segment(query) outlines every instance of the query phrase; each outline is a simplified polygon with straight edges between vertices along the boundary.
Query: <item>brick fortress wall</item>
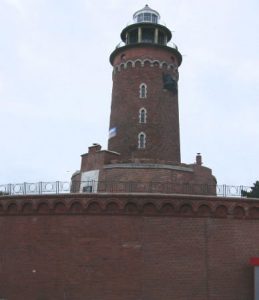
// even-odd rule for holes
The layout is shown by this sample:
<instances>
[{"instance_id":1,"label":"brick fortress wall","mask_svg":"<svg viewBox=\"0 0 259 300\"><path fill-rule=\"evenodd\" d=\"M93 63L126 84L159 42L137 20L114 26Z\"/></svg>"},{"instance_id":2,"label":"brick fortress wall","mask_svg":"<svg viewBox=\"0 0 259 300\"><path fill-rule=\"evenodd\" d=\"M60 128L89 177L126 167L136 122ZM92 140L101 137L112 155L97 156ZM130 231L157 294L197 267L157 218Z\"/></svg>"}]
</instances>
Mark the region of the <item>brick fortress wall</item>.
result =
<instances>
[{"instance_id":1,"label":"brick fortress wall","mask_svg":"<svg viewBox=\"0 0 259 300\"><path fill-rule=\"evenodd\" d=\"M256 238L259 230L259 202L254 200L212 197L147 194L70 194L64 195L0 197L0 298L11 300L22 299L40 300L47 299L90 299L115 300L119 299L130 300L142 299L213 300L247 300L253 298L253 272L248 263L250 257L258 256L259 242Z\"/></svg>"}]
</instances>

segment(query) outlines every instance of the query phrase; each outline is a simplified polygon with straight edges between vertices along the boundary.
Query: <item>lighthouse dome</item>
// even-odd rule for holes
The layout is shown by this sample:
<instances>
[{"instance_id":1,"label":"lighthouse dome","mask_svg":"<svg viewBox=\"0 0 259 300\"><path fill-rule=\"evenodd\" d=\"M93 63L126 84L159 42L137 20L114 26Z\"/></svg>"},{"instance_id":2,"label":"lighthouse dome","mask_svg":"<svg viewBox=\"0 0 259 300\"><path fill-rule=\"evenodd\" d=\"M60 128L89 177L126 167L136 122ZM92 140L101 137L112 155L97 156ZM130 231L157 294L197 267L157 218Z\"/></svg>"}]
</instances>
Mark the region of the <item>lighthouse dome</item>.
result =
<instances>
[{"instance_id":1,"label":"lighthouse dome","mask_svg":"<svg viewBox=\"0 0 259 300\"><path fill-rule=\"evenodd\" d=\"M134 13L133 18L134 22L137 23L147 22L148 23L155 23L155 24L159 22L160 18L160 16L158 12L152 9L147 5L144 5L146 6L142 9Z\"/></svg>"}]
</instances>

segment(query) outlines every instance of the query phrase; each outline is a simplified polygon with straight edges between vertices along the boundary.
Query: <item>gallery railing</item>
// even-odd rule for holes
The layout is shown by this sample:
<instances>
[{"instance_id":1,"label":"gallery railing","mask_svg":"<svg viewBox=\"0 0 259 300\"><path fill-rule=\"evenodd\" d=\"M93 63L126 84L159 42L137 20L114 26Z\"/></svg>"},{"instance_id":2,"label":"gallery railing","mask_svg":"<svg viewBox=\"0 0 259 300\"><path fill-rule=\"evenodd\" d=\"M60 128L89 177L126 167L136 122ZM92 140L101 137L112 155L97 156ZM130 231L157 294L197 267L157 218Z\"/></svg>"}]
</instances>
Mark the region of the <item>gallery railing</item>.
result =
<instances>
[{"instance_id":1,"label":"gallery railing","mask_svg":"<svg viewBox=\"0 0 259 300\"><path fill-rule=\"evenodd\" d=\"M90 181L70 182L56 181L54 182L47 182L27 183L27 182L15 184L8 184L0 185L0 196L11 195L32 195L74 193L148 193L162 193L171 194L176 193L202 195L214 195L228 197L242 197L242 191L250 192L251 188L246 186L219 185L195 184L180 184L174 183L152 182L117 182Z\"/></svg>"}]
</instances>

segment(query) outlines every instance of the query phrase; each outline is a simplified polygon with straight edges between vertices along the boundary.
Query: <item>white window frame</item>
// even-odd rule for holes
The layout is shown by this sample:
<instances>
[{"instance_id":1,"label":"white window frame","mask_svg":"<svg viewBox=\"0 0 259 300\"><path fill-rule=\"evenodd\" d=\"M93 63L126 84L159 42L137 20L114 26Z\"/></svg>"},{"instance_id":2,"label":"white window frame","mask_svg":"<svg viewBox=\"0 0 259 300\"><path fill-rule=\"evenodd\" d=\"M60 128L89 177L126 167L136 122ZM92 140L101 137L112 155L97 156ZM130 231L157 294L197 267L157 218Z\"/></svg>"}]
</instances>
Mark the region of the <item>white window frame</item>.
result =
<instances>
[{"instance_id":1,"label":"white window frame","mask_svg":"<svg viewBox=\"0 0 259 300\"><path fill-rule=\"evenodd\" d=\"M138 149L145 149L146 147L146 134L144 132L140 132L138 135Z\"/></svg>"},{"instance_id":2,"label":"white window frame","mask_svg":"<svg viewBox=\"0 0 259 300\"><path fill-rule=\"evenodd\" d=\"M139 98L147 98L147 85L145 83L141 83L139 87Z\"/></svg>"},{"instance_id":3,"label":"white window frame","mask_svg":"<svg viewBox=\"0 0 259 300\"><path fill-rule=\"evenodd\" d=\"M139 123L145 124L147 121L147 111L143 106L139 111Z\"/></svg>"}]
</instances>

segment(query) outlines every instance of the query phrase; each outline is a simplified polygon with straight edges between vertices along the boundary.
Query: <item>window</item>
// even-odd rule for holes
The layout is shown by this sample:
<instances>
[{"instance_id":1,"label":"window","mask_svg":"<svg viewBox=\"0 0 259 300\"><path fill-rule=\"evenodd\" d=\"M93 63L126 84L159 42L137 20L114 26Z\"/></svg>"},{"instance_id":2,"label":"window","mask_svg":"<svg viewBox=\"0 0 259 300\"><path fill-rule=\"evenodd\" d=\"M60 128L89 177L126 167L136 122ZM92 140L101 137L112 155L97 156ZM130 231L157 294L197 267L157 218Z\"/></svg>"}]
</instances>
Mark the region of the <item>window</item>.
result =
<instances>
[{"instance_id":1,"label":"window","mask_svg":"<svg viewBox=\"0 0 259 300\"><path fill-rule=\"evenodd\" d=\"M146 137L145 133L141 132L140 134L139 132L138 139L138 147L139 149L143 149L146 148Z\"/></svg>"},{"instance_id":2,"label":"window","mask_svg":"<svg viewBox=\"0 0 259 300\"><path fill-rule=\"evenodd\" d=\"M93 187L89 185L90 186L84 186L83 188L83 192L90 193L94 192L93 191Z\"/></svg>"},{"instance_id":3,"label":"window","mask_svg":"<svg viewBox=\"0 0 259 300\"><path fill-rule=\"evenodd\" d=\"M147 116L147 112L145 108L141 108L139 111L139 123L146 123Z\"/></svg>"},{"instance_id":4,"label":"window","mask_svg":"<svg viewBox=\"0 0 259 300\"><path fill-rule=\"evenodd\" d=\"M149 13L144 13L144 21L150 22L151 20L151 14Z\"/></svg>"},{"instance_id":5,"label":"window","mask_svg":"<svg viewBox=\"0 0 259 300\"><path fill-rule=\"evenodd\" d=\"M139 88L139 97L142 98L147 98L147 85L144 83L142 83Z\"/></svg>"},{"instance_id":6,"label":"window","mask_svg":"<svg viewBox=\"0 0 259 300\"><path fill-rule=\"evenodd\" d=\"M152 14L152 23L157 23L158 21L158 17L156 15Z\"/></svg>"},{"instance_id":7,"label":"window","mask_svg":"<svg viewBox=\"0 0 259 300\"><path fill-rule=\"evenodd\" d=\"M129 44L133 44L138 42L138 30L136 29L129 32Z\"/></svg>"},{"instance_id":8,"label":"window","mask_svg":"<svg viewBox=\"0 0 259 300\"><path fill-rule=\"evenodd\" d=\"M137 17L137 22L143 22L143 14L139 14Z\"/></svg>"},{"instance_id":9,"label":"window","mask_svg":"<svg viewBox=\"0 0 259 300\"><path fill-rule=\"evenodd\" d=\"M165 45L166 44L165 41L165 35L161 32L159 31L158 39L158 43L161 45Z\"/></svg>"},{"instance_id":10,"label":"window","mask_svg":"<svg viewBox=\"0 0 259 300\"><path fill-rule=\"evenodd\" d=\"M154 39L155 33L154 29L150 28L143 28L142 31L142 42L149 43L154 43Z\"/></svg>"}]
</instances>

